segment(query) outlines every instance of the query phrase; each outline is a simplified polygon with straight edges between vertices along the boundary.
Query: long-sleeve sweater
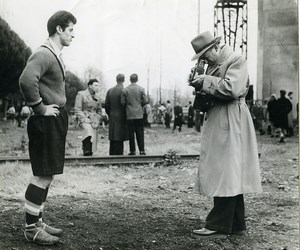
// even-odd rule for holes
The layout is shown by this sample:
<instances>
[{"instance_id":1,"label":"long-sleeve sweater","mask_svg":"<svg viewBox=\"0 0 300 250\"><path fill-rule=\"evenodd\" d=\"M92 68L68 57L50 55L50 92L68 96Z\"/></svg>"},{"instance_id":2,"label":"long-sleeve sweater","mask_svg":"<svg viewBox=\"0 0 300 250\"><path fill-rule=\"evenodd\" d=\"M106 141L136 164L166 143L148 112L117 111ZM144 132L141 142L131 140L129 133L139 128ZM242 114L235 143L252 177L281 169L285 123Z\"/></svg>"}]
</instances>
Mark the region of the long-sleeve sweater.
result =
<instances>
[{"instance_id":1,"label":"long-sleeve sweater","mask_svg":"<svg viewBox=\"0 0 300 250\"><path fill-rule=\"evenodd\" d=\"M23 72L20 77L19 81L20 89L28 105L32 107L35 114L38 115L43 115L46 111L45 105L55 104L62 108L66 102L65 88L64 75L64 71L63 66L60 62L58 58L53 52L48 49L52 48L49 42L47 40L45 44L47 47L43 46L39 47L29 58L26 66Z\"/></svg>"}]
</instances>

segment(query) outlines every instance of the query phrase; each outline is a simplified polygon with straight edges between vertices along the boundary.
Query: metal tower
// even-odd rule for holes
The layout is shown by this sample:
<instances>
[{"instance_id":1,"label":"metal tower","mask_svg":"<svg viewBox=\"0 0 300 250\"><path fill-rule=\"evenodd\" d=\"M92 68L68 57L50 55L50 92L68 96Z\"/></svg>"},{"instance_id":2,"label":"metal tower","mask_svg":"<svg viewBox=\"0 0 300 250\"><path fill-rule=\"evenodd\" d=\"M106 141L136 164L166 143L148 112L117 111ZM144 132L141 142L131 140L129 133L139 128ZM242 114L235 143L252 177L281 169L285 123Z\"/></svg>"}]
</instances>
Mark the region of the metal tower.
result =
<instances>
[{"instance_id":1,"label":"metal tower","mask_svg":"<svg viewBox=\"0 0 300 250\"><path fill-rule=\"evenodd\" d=\"M214 36L222 35L225 43L231 46L235 51L240 51L247 59L247 24L248 26L247 17L247 0L218 0L214 8Z\"/></svg>"}]
</instances>

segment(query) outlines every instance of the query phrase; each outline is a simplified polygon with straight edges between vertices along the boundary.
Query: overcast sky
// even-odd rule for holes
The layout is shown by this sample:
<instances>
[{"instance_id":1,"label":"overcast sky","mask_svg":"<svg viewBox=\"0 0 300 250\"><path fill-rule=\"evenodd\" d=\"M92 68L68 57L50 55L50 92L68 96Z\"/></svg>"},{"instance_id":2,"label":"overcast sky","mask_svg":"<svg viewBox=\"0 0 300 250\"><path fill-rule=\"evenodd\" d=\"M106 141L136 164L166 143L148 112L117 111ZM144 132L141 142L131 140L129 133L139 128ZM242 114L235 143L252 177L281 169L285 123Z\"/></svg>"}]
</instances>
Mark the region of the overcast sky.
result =
<instances>
[{"instance_id":1,"label":"overcast sky","mask_svg":"<svg viewBox=\"0 0 300 250\"><path fill-rule=\"evenodd\" d=\"M187 86L186 80L191 67L195 64L190 60L194 54L190 42L198 33L198 0L62 0L0 0L0 15L7 21L10 26L25 42L34 51L47 37L46 23L49 17L58 10L67 10L73 13L78 21L75 27L75 38L70 47L63 49L64 60L67 68L82 78L84 70L89 66L94 67L103 72L105 84L109 88L115 84L115 76L119 73L124 73L126 77L125 85L129 84L129 75L136 72L139 76L139 83L146 88L147 82L147 72L149 67L150 88L157 87L161 81L162 88L181 89L182 93L192 92L192 88ZM251 0L249 4L249 32L252 36L248 36L248 60L251 82L255 84L256 74L257 0ZM213 33L213 20L215 0L200 0L200 33L209 30Z\"/></svg>"}]
</instances>

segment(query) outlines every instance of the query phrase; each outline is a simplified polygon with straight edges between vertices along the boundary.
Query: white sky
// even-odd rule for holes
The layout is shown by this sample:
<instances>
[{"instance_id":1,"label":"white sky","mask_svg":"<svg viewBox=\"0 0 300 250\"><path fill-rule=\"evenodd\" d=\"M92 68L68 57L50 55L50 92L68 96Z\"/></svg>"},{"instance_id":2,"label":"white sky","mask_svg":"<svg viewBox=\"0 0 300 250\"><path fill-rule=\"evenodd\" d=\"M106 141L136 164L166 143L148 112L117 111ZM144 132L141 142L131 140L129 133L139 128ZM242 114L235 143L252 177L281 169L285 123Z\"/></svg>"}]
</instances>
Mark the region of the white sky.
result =
<instances>
[{"instance_id":1,"label":"white sky","mask_svg":"<svg viewBox=\"0 0 300 250\"><path fill-rule=\"evenodd\" d=\"M70 46L63 50L64 60L67 68L82 78L84 71L89 65L103 71L105 84L109 88L115 84L115 76L119 73L124 73L126 77L126 86L129 82L129 75L136 72L139 76L139 84L146 88L147 82L147 71L149 66L150 88L158 87L160 82L160 73L162 68L161 81L162 89L179 89L184 93L188 92L192 93L192 88L187 86L186 80L191 67L195 64L190 60L194 54L190 41L197 35L198 27L198 0L62 0L0 0L0 15L7 21L10 26L33 51L48 37L46 26L48 18L55 12L62 9L72 12L79 22L75 25L75 38ZM248 62L251 83L255 84L256 80L257 8L257 0L251 0L248 4L249 11ZM200 33L209 30L213 35L213 20L215 0L200 0Z\"/></svg>"}]
</instances>

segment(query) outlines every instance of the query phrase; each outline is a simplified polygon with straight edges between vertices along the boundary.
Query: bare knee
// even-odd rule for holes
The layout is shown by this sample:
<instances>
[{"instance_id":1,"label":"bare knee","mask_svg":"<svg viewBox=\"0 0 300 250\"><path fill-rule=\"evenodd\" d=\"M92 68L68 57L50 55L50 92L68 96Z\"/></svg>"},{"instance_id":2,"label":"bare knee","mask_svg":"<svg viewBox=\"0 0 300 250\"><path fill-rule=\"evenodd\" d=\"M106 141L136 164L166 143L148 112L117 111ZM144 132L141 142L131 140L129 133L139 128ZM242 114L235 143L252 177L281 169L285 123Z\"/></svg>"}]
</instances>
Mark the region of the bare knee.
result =
<instances>
[{"instance_id":1,"label":"bare knee","mask_svg":"<svg viewBox=\"0 0 300 250\"><path fill-rule=\"evenodd\" d=\"M50 185L54 178L54 176L33 176L33 179L32 177L31 183L41 188L45 189L50 186Z\"/></svg>"}]
</instances>

